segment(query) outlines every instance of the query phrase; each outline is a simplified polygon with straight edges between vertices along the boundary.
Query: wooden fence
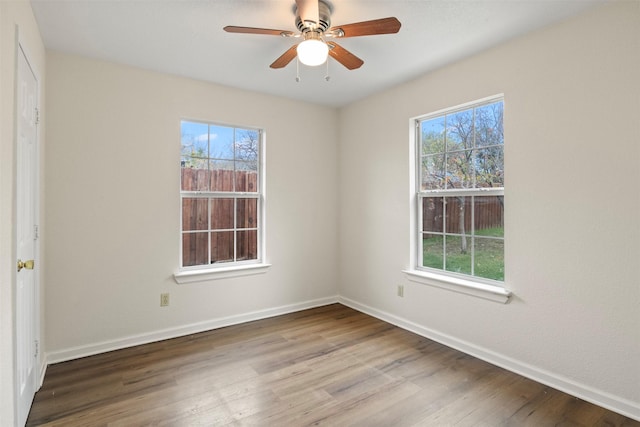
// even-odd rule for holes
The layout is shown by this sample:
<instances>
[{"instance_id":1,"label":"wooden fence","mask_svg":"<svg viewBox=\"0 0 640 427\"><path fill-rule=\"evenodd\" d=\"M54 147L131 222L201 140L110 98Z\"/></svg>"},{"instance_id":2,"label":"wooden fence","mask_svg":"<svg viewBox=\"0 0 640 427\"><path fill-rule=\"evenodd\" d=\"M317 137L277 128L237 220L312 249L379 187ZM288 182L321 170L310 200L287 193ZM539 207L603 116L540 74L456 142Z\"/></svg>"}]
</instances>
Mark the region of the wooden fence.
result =
<instances>
[{"instance_id":1,"label":"wooden fence","mask_svg":"<svg viewBox=\"0 0 640 427\"><path fill-rule=\"evenodd\" d=\"M182 221L183 237L182 246L183 266L202 265L213 263L234 261L234 240L235 242L235 261L257 259L257 254L258 198L241 198L233 198L185 197L182 201ZM257 173L253 171L211 170L181 168L181 183L183 191L226 191L255 192L258 187ZM212 253L209 259L209 243Z\"/></svg>"},{"instance_id":2,"label":"wooden fence","mask_svg":"<svg viewBox=\"0 0 640 427\"><path fill-rule=\"evenodd\" d=\"M471 222L473 217L475 230L482 230L490 228L503 227L503 216L504 212L502 196L475 196L475 206L472 206L472 197L468 196L464 197L446 197L446 233L461 233L460 224L461 215L464 215L464 229L467 235L471 230ZM424 199L423 208L423 231L443 232L444 197L431 197Z\"/></svg>"},{"instance_id":3,"label":"wooden fence","mask_svg":"<svg viewBox=\"0 0 640 427\"><path fill-rule=\"evenodd\" d=\"M204 169L185 168L181 168L181 187L183 191L226 191L249 192L256 192L258 183L256 171L238 171L217 169L212 171Z\"/></svg>"}]
</instances>

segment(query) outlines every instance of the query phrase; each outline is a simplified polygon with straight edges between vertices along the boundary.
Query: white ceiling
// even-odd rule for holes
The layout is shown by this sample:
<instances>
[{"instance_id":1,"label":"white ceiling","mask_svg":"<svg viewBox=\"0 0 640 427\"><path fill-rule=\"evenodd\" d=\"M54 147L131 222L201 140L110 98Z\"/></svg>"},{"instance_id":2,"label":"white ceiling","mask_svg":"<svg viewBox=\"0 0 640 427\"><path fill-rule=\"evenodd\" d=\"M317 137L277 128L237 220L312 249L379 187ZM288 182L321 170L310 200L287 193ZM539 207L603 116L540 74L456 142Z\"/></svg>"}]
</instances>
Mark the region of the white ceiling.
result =
<instances>
[{"instance_id":1,"label":"white ceiling","mask_svg":"<svg viewBox=\"0 0 640 427\"><path fill-rule=\"evenodd\" d=\"M296 83L296 61L277 71L268 66L297 40L272 36L225 33L222 28L227 25L269 28L295 31L294 0L30 0L45 44L47 48L245 89L331 106L342 106L515 37L569 17L606 0L332 0L332 26L394 16L403 24L398 34L338 39L341 45L365 61L360 69L349 71L331 59L329 65L330 82L325 81L326 67L299 67L300 82Z\"/></svg>"}]
</instances>

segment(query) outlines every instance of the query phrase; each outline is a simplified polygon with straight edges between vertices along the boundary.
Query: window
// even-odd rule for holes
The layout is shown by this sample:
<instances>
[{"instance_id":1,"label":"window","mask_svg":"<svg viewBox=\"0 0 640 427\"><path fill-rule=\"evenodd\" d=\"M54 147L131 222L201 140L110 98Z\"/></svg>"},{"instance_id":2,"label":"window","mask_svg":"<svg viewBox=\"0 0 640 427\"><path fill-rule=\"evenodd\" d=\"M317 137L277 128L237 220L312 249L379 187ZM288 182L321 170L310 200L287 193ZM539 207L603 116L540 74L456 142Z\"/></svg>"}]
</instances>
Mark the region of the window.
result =
<instances>
[{"instance_id":1,"label":"window","mask_svg":"<svg viewBox=\"0 0 640 427\"><path fill-rule=\"evenodd\" d=\"M417 269L453 277L502 286L504 279L504 160L503 98L493 98L416 119L417 201Z\"/></svg>"},{"instance_id":2,"label":"window","mask_svg":"<svg viewBox=\"0 0 640 427\"><path fill-rule=\"evenodd\" d=\"M181 121L181 267L186 268L212 268L257 263L261 261L262 221L261 144L262 132L256 129L240 128L200 122Z\"/></svg>"}]
</instances>

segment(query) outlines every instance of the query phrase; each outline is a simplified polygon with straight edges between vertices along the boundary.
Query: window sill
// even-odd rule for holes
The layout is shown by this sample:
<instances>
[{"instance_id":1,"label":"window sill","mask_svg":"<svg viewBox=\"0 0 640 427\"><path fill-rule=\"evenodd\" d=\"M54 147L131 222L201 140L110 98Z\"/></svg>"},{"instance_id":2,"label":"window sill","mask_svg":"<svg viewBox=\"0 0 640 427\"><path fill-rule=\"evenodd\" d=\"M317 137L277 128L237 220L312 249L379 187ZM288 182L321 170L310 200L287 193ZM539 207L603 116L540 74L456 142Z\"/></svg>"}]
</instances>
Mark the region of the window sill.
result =
<instances>
[{"instance_id":1,"label":"window sill","mask_svg":"<svg viewBox=\"0 0 640 427\"><path fill-rule=\"evenodd\" d=\"M252 264L231 266L227 267L191 270L186 270L174 273L174 280L179 284L183 284L196 282L213 280L229 278L252 275L265 273L272 264L259 263L257 264Z\"/></svg>"},{"instance_id":2,"label":"window sill","mask_svg":"<svg viewBox=\"0 0 640 427\"><path fill-rule=\"evenodd\" d=\"M509 301L512 294L511 292L501 287L443 275L417 270L403 270L409 280L417 283L424 284L441 288L505 304Z\"/></svg>"}]
</instances>

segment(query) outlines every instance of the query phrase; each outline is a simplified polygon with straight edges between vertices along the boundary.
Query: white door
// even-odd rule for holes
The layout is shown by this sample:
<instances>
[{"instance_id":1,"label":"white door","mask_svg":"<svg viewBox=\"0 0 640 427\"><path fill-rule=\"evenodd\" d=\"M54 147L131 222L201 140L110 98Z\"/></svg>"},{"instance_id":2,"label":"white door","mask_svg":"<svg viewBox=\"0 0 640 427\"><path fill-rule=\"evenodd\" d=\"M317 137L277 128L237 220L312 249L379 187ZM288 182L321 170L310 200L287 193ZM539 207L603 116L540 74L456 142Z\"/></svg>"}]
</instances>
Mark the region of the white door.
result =
<instances>
[{"instance_id":1,"label":"white door","mask_svg":"<svg viewBox=\"0 0 640 427\"><path fill-rule=\"evenodd\" d=\"M36 221L37 201L37 125L38 121L37 98L37 80L21 48L18 54L17 113L17 143L16 196L17 207L16 228L17 255L16 266L16 343L17 397L17 423L22 427L25 423L37 388L38 332L39 300L36 277L37 268L36 251L37 227Z\"/></svg>"}]
</instances>

